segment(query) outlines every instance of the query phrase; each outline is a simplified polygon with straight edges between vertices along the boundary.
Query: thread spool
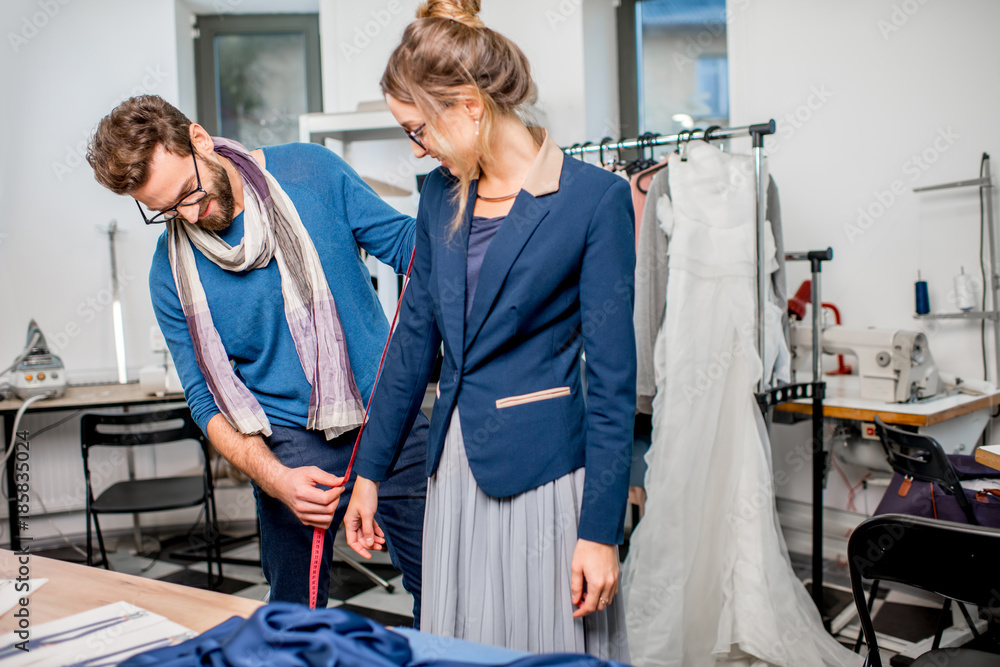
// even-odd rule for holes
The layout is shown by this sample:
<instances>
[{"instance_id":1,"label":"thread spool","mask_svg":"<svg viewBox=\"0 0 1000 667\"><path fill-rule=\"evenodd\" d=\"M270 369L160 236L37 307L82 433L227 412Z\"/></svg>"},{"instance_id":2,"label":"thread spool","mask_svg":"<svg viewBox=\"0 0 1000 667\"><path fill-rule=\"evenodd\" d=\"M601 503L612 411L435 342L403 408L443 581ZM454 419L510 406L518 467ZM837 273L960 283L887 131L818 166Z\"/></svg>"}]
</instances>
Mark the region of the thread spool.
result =
<instances>
[{"instance_id":1,"label":"thread spool","mask_svg":"<svg viewBox=\"0 0 1000 667\"><path fill-rule=\"evenodd\" d=\"M962 272L954 277L954 287L957 307L963 311L968 311L973 309L976 304L976 297L974 285L971 276L964 273L964 266Z\"/></svg>"},{"instance_id":2,"label":"thread spool","mask_svg":"<svg viewBox=\"0 0 1000 667\"><path fill-rule=\"evenodd\" d=\"M927 282L922 280L918 271L918 280L915 284L916 308L916 313L921 315L930 313L929 303L928 288Z\"/></svg>"}]
</instances>

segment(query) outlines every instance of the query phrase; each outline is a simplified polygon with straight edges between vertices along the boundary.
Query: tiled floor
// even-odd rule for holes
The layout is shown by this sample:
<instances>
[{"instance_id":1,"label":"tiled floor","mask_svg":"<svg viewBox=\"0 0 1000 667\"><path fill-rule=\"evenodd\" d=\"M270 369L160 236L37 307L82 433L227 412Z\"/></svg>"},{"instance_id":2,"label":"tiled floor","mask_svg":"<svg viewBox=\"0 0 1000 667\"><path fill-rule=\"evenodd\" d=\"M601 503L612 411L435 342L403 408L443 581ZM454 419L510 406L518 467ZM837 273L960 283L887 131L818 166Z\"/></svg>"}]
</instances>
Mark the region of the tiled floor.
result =
<instances>
[{"instance_id":1,"label":"tiled floor","mask_svg":"<svg viewBox=\"0 0 1000 667\"><path fill-rule=\"evenodd\" d=\"M331 577L328 607L342 607L388 626L411 626L413 599L402 586L402 575L393 568L386 553L375 552L364 564L392 585L394 591L390 593L344 562L335 551ZM185 538L164 539L160 545L159 554L135 556L132 540L123 539L118 550L108 552L111 565L115 571L201 588L207 588L206 564L202 562L188 562L170 557L171 550L186 542ZM224 564L220 592L258 600L265 600L270 589L259 566ZM223 550L224 557L251 560L259 559L259 543L254 539L246 543ZM43 551L38 554L67 560L80 561L79 554L64 548L48 553ZM345 557L355 556L339 533L336 545ZM108 549L115 549L114 540L109 540Z\"/></svg>"}]
</instances>

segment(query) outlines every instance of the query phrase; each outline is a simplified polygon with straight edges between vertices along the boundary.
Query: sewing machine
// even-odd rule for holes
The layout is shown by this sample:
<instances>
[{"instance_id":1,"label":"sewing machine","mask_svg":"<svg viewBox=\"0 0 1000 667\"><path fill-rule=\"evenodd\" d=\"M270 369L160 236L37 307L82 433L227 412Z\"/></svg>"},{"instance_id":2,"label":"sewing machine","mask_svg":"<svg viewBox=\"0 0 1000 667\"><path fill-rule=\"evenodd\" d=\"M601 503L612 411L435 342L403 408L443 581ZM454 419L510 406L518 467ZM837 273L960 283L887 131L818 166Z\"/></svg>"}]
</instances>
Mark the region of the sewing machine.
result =
<instances>
[{"instance_id":1,"label":"sewing machine","mask_svg":"<svg viewBox=\"0 0 1000 667\"><path fill-rule=\"evenodd\" d=\"M889 403L907 403L934 396L942 390L942 383L925 335L919 332L896 329L856 328L833 326L824 329L821 335L823 353L852 355L857 358L860 381L861 398ZM812 326L792 322L790 335L794 359L810 359L812 345Z\"/></svg>"}]
</instances>

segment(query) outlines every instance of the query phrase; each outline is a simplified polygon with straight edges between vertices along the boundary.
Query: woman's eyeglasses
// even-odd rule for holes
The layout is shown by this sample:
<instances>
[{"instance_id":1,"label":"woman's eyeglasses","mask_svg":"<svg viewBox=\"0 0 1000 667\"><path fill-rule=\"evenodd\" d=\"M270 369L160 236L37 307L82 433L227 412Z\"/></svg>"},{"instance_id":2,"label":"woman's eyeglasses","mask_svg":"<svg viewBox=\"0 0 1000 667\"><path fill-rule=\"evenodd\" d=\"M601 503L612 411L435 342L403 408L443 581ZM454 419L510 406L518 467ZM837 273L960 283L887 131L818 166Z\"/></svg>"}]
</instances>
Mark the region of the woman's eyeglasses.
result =
<instances>
[{"instance_id":1,"label":"woman's eyeglasses","mask_svg":"<svg viewBox=\"0 0 1000 667\"><path fill-rule=\"evenodd\" d=\"M421 140L426 126L426 122L412 131L406 130L404 127L404 131L411 140L412 141L423 150L428 150Z\"/></svg>"}]
</instances>

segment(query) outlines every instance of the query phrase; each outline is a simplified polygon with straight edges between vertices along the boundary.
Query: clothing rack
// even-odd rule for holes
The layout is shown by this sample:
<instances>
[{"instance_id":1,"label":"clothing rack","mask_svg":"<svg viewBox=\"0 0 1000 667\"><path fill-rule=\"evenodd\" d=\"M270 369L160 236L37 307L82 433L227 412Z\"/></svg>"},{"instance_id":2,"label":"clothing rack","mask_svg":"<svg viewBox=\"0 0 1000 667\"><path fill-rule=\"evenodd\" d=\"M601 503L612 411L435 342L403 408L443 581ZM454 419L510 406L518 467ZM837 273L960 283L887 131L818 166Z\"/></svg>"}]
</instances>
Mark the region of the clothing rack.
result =
<instances>
[{"instance_id":1,"label":"clothing rack","mask_svg":"<svg viewBox=\"0 0 1000 667\"><path fill-rule=\"evenodd\" d=\"M748 136L752 138L753 145L757 244L756 347L759 357L764 358L764 304L767 292L767 277L765 257L765 231L766 227L765 200L767 185L763 176L763 156L764 136L774 134L776 130L776 122L772 119L767 122L738 127L722 128L715 126L705 129L686 130L674 135L660 135L648 133L639 137L614 142L608 138L597 144L587 142L562 149L566 155L580 155L587 153L623 150L681 144L694 140L714 141ZM757 388L758 394L764 393L767 380L762 375Z\"/></svg>"},{"instance_id":2,"label":"clothing rack","mask_svg":"<svg viewBox=\"0 0 1000 667\"><path fill-rule=\"evenodd\" d=\"M763 172L763 156L764 136L776 133L776 125L773 119L765 123L726 128L712 127L705 129L686 130L674 135L661 135L648 133L639 137L614 141L608 137L597 144L590 142L575 145L562 149L567 156L599 152L603 158L604 152L682 144L694 140L714 141L749 136L752 140L754 162L757 269L756 302L756 348L760 359L764 358L764 309L768 276L764 254L766 223L765 199L767 186ZM770 409L782 403L800 399L812 399L813 446L812 451L813 522L812 531L812 597L823 618L825 627L830 628L828 613L829 606L823 593L822 540L823 485L828 463L823 441L823 402L826 386L818 369L821 356L818 345L814 342L814 375L812 382L778 386L767 389L767 380L762 376L758 383L756 397L759 406L766 418ZM813 275L814 303L820 303L818 291L821 262L832 260L832 249L786 255L786 261L810 261ZM814 334L820 330L814 322Z\"/></svg>"}]
</instances>

